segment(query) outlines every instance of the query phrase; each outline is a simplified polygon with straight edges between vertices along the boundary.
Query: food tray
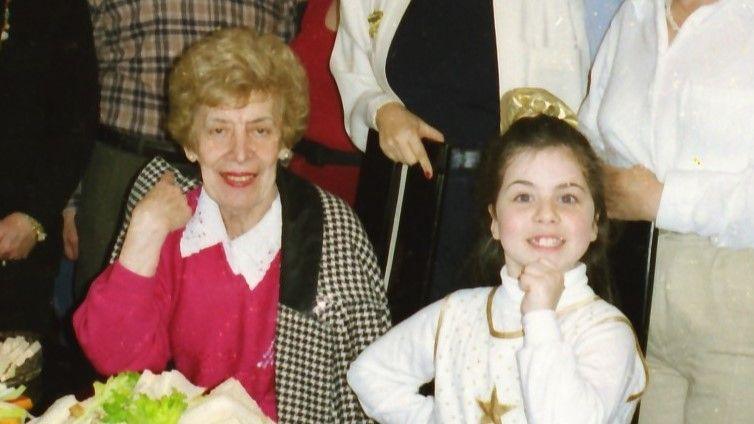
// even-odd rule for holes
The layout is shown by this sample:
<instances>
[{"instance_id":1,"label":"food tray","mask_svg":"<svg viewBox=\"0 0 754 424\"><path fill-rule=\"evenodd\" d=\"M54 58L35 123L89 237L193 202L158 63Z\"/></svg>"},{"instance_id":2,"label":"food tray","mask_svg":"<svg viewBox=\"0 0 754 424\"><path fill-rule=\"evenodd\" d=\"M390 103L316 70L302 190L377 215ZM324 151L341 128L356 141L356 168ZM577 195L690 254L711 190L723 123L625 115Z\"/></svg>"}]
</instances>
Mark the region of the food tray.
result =
<instances>
[{"instance_id":1,"label":"food tray","mask_svg":"<svg viewBox=\"0 0 754 424\"><path fill-rule=\"evenodd\" d=\"M42 348L24 362L21 366L17 368L15 376L1 383L9 387L12 387L28 383L39 375L42 369ZM29 342L40 341L40 337L36 333L21 331L0 331L0 343L11 337L21 336Z\"/></svg>"}]
</instances>

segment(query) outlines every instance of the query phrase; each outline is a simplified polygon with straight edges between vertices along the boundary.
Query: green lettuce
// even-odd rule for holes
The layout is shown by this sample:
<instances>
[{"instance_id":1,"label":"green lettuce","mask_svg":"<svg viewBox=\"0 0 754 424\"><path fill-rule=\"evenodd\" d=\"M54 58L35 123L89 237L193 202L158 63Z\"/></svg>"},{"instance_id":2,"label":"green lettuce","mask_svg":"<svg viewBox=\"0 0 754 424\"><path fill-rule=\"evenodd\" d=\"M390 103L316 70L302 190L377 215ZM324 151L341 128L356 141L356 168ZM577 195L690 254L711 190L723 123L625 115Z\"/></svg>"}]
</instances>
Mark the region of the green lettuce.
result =
<instances>
[{"instance_id":1,"label":"green lettuce","mask_svg":"<svg viewBox=\"0 0 754 424\"><path fill-rule=\"evenodd\" d=\"M145 395L135 393L134 389L141 375L133 372L124 372L108 379L106 383L94 382L95 395L85 403L85 414L78 418L76 422L87 422L86 420L93 416L98 417L97 421L106 424L175 424L188 405L186 395L173 389L172 394L156 399L152 399Z\"/></svg>"},{"instance_id":2,"label":"green lettuce","mask_svg":"<svg viewBox=\"0 0 754 424\"><path fill-rule=\"evenodd\" d=\"M26 410L20 407L4 402L0 402L0 419L11 418L15 418L19 419L23 421L27 414Z\"/></svg>"},{"instance_id":3,"label":"green lettuce","mask_svg":"<svg viewBox=\"0 0 754 424\"><path fill-rule=\"evenodd\" d=\"M174 389L170 395L164 396L159 399L152 399L142 393L123 403L117 403L113 402L102 406L106 414L101 422L116 424L120 423L131 424L140 424L144 423L159 424L176 424L187 406L186 396Z\"/></svg>"}]
</instances>

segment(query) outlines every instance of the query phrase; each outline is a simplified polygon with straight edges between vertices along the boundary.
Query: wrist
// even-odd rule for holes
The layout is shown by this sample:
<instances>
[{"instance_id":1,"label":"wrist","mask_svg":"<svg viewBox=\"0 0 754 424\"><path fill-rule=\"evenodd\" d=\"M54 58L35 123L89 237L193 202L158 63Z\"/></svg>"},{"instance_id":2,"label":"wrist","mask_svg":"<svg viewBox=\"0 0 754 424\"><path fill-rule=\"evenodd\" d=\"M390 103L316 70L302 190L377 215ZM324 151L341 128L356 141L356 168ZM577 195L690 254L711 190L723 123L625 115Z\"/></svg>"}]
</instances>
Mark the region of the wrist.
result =
<instances>
[{"instance_id":1,"label":"wrist","mask_svg":"<svg viewBox=\"0 0 754 424\"><path fill-rule=\"evenodd\" d=\"M156 270L162 246L167 236L167 232L156 227L150 227L149 224L140 224L132 222L126 234L120 254L118 259L122 266L135 273L145 277L149 277L153 276ZM151 232L149 228L155 228Z\"/></svg>"},{"instance_id":2,"label":"wrist","mask_svg":"<svg viewBox=\"0 0 754 424\"><path fill-rule=\"evenodd\" d=\"M537 310L525 314L522 318L522 324L525 339L524 342L527 346L531 347L550 342L561 340L561 335L556 313L551 310Z\"/></svg>"},{"instance_id":3,"label":"wrist","mask_svg":"<svg viewBox=\"0 0 754 424\"><path fill-rule=\"evenodd\" d=\"M547 302L526 302L522 304L521 311L524 315L531 312L544 311L555 311L556 306L555 304L551 304Z\"/></svg>"},{"instance_id":4,"label":"wrist","mask_svg":"<svg viewBox=\"0 0 754 424\"><path fill-rule=\"evenodd\" d=\"M392 112L398 109L404 109L403 105L397 102L392 101L382 105L377 111L375 118L375 123L378 130L384 123L385 119L387 119Z\"/></svg>"},{"instance_id":5,"label":"wrist","mask_svg":"<svg viewBox=\"0 0 754 424\"><path fill-rule=\"evenodd\" d=\"M36 242L41 242L45 240L47 236L46 232L42 224L37 220L28 214L22 213L22 214L27 221L36 240Z\"/></svg>"},{"instance_id":6,"label":"wrist","mask_svg":"<svg viewBox=\"0 0 754 424\"><path fill-rule=\"evenodd\" d=\"M128 227L128 231L129 235L134 235L162 239L166 237L169 232L167 225L163 224L160 220L150 215L141 213L137 210L135 210Z\"/></svg>"}]
</instances>

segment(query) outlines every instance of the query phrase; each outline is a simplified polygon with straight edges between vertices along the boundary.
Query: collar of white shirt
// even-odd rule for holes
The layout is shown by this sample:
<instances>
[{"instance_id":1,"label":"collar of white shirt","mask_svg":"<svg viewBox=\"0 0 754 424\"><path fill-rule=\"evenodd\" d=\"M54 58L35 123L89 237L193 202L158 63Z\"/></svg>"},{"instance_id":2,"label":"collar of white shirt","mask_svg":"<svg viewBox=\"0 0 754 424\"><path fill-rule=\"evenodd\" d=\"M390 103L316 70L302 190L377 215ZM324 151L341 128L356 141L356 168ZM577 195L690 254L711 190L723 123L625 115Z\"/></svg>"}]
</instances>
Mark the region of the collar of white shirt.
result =
<instances>
[{"instance_id":1,"label":"collar of white shirt","mask_svg":"<svg viewBox=\"0 0 754 424\"><path fill-rule=\"evenodd\" d=\"M578 263L575 267L564 274L564 290L558 303L558 309L562 308L583 300L586 298L594 296L594 292L588 285L588 279L586 273L586 265L582 263ZM519 305L523 298L524 293L520 288L518 279L508 275L507 271L507 267L504 266L501 271L502 289L503 295Z\"/></svg>"},{"instance_id":2,"label":"collar of white shirt","mask_svg":"<svg viewBox=\"0 0 754 424\"><path fill-rule=\"evenodd\" d=\"M190 256L204 249L221 243L231 270L237 275L243 275L250 289L255 288L265 275L281 246L282 220L282 209L279 195L277 195L270 208L256 225L240 236L231 240L228 235L217 204L202 188L195 212L185 227L180 243L180 251L183 258Z\"/></svg>"}]
</instances>

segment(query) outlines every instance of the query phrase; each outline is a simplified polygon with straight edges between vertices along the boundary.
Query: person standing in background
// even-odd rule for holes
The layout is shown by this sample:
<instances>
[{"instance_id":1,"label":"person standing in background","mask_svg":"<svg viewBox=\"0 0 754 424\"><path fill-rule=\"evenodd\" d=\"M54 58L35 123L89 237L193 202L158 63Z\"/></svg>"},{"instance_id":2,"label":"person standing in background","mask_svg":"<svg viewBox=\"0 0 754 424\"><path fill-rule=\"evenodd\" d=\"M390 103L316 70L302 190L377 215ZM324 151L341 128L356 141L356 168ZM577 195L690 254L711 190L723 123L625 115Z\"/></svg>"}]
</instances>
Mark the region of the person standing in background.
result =
<instances>
[{"instance_id":1,"label":"person standing in background","mask_svg":"<svg viewBox=\"0 0 754 424\"><path fill-rule=\"evenodd\" d=\"M161 156L190 175L196 175L197 170L191 166L178 146L168 139L163 125L167 107L165 80L173 61L190 44L211 31L221 27L248 26L262 33L273 33L288 41L294 34L296 0L231 1L227 0L161 0L157 1L135 0L126 1L106 0L89 0L100 74L101 100L100 127L90 163L83 180L81 202L77 218L80 246L74 287L75 299L80 300L85 295L92 278L100 272L106 262L106 253L113 243L127 191L136 173L154 156Z\"/></svg>"},{"instance_id":2,"label":"person standing in background","mask_svg":"<svg viewBox=\"0 0 754 424\"><path fill-rule=\"evenodd\" d=\"M55 331L52 306L53 284L62 251L61 231L62 220L61 213L85 166L92 144L97 121L97 69L88 10L85 0L5 0L0 15L3 29L0 44L0 312L0 330L24 330L38 332L44 337L53 336Z\"/></svg>"},{"instance_id":3,"label":"person standing in background","mask_svg":"<svg viewBox=\"0 0 754 424\"><path fill-rule=\"evenodd\" d=\"M440 298L464 284L464 267L478 231L473 197L476 170L485 144L499 132L499 101L502 94L516 87L544 87L576 110L586 93L590 60L583 0L505 1L470 0L462 3L452 0L350 1L341 3L341 20L331 61L331 67L343 100L346 130L356 146L368 152L362 169L363 181L373 159L385 157L386 166L395 169L394 163L421 165L405 171L405 191L410 194L391 204L372 204L362 207L360 194L355 207L380 255L385 257L392 301L409 304L400 312L393 310L395 319L408 316L429 301ZM421 139L447 144L447 149L438 148L440 160L433 166ZM386 216L393 217L405 198L406 205L399 213L400 226L373 224ZM427 201L415 194L417 187L431 186ZM396 266L392 269L390 249L397 245ZM359 190L374 199L374 190L362 184ZM385 178L396 180L395 173ZM404 275L418 272L422 275Z\"/></svg>"},{"instance_id":4,"label":"person standing in background","mask_svg":"<svg viewBox=\"0 0 754 424\"><path fill-rule=\"evenodd\" d=\"M608 161L606 178L608 214L614 219L653 221L659 230L647 354L651 377L639 412L641 423L754 423L754 393L751 383L754 378L754 327L752 293L754 280L754 121L750 118L754 105L754 39L751 32L754 15L751 0L626 0L614 19L597 56L592 73L592 89L580 112L580 120L595 149Z\"/></svg>"},{"instance_id":5,"label":"person standing in background","mask_svg":"<svg viewBox=\"0 0 754 424\"><path fill-rule=\"evenodd\" d=\"M308 0L301 24L301 30L291 43L292 48L305 68L309 79L311 117L304 137L294 148L294 156L289 167L292 172L309 180L342 198L353 206L355 201L361 158L361 154L353 144L345 131L342 104L336 84L329 67L330 57L334 46L339 14L339 0Z\"/></svg>"}]
</instances>

